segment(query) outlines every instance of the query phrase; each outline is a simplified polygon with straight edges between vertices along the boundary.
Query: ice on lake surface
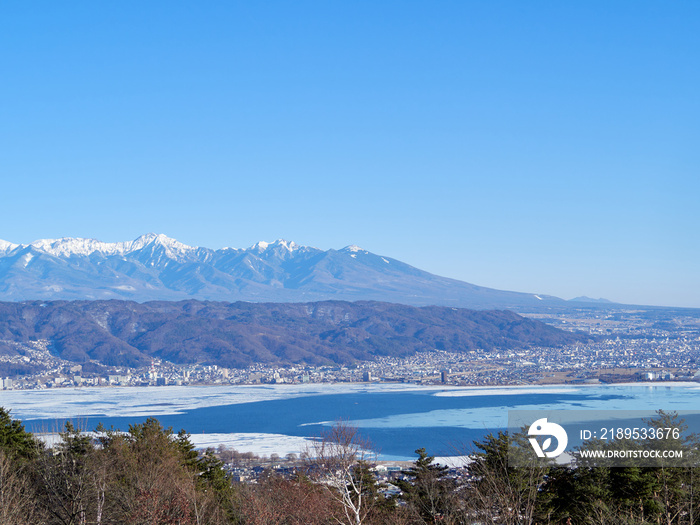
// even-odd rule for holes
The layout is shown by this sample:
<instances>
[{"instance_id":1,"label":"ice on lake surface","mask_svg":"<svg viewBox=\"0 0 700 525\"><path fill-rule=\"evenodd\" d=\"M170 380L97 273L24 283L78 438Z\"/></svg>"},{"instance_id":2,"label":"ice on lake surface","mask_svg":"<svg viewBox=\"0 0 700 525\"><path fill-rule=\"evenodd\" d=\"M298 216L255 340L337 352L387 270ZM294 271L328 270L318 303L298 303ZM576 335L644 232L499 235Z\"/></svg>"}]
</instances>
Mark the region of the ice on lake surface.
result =
<instances>
[{"instance_id":1,"label":"ice on lake surface","mask_svg":"<svg viewBox=\"0 0 700 525\"><path fill-rule=\"evenodd\" d=\"M12 409L13 416L20 419L70 418L92 416L123 417L152 416L176 414L199 408L308 396L354 393L367 393L431 391L438 397L489 396L525 396L531 394L555 394L584 392L592 396L617 392L628 392L632 389L648 393L655 392L659 398L668 389L700 392L700 385L696 383L636 384L627 385L599 385L508 387L443 387L439 385L423 386L407 384L329 384L198 386L69 388L34 390L12 390L0 391L0 405ZM688 410L698 405L696 398L683 403ZM629 408L627 402L619 404L621 408ZM511 401L503 401L508 406ZM607 405L606 409L616 409Z\"/></svg>"},{"instance_id":2,"label":"ice on lake surface","mask_svg":"<svg viewBox=\"0 0 700 525\"><path fill-rule=\"evenodd\" d=\"M376 392L395 392L425 390L435 390L440 387L421 387L413 385L322 384L302 385L247 385L225 386L198 386L65 388L57 389L0 391L0 405L11 409L13 417L21 419L60 419L92 416L127 417L171 415L199 408L274 400L297 397L351 393Z\"/></svg>"},{"instance_id":3,"label":"ice on lake surface","mask_svg":"<svg viewBox=\"0 0 700 525\"><path fill-rule=\"evenodd\" d=\"M209 434L193 434L190 438L197 449L216 448L220 445L242 452L252 452L259 456L269 456L274 453L282 457L292 453L299 455L304 451L311 448L312 440L307 438L277 434L251 433L232 433L228 434L213 433Z\"/></svg>"},{"instance_id":4,"label":"ice on lake surface","mask_svg":"<svg viewBox=\"0 0 700 525\"><path fill-rule=\"evenodd\" d=\"M171 418L168 424L191 431L193 442L200 448L224 444L242 452L247 451L268 455L274 452L282 456L303 451L310 438L339 417L347 417L352 424L387 448L402 448L388 455L408 457L418 447L433 441L436 447L442 446L438 434L450 435L442 441L465 435L465 440L484 435L483 431L508 427L508 409L546 411L560 410L650 410L697 411L700 387L698 383L637 383L624 385L568 385L513 387L444 387L440 385L422 386L407 384L322 384L73 388L38 390L0 391L0 406L11 409L12 417L25 420L59 421L63 419L100 418L131 418L160 417ZM251 403L246 416L263 413L268 423L264 429L251 423L241 428L240 421L227 406L241 407ZM348 405L356 407L350 417L333 413L346 400ZM290 403L300 412L291 420L282 413L267 413L263 411L288 410ZM231 425L212 427L218 415L231 417ZM375 403L372 410L364 410L364 401ZM196 421L191 414L203 414ZM397 443L405 435L406 443ZM287 426L282 429L282 418Z\"/></svg>"}]
</instances>

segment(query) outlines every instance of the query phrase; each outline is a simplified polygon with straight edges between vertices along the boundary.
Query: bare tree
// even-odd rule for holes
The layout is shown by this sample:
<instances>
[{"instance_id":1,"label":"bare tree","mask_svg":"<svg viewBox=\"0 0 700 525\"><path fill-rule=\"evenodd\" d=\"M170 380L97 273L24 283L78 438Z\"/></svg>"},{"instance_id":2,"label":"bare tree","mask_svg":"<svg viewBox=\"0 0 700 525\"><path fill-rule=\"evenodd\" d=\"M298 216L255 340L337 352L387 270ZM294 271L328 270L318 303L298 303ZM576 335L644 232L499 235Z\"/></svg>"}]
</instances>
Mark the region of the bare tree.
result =
<instances>
[{"instance_id":1,"label":"bare tree","mask_svg":"<svg viewBox=\"0 0 700 525\"><path fill-rule=\"evenodd\" d=\"M292 524L315 525L330 525L336 521L331 517L338 514L338 502L322 487L312 483L306 478L302 477L291 480L286 480L273 474L262 478L258 484L242 486L237 496L239 508L246 524L255 525L283 525Z\"/></svg>"},{"instance_id":2,"label":"bare tree","mask_svg":"<svg viewBox=\"0 0 700 525\"><path fill-rule=\"evenodd\" d=\"M4 525L23 525L29 523L42 523L35 502L35 495L26 477L18 470L16 465L0 449L0 522Z\"/></svg>"},{"instance_id":3,"label":"bare tree","mask_svg":"<svg viewBox=\"0 0 700 525\"><path fill-rule=\"evenodd\" d=\"M509 436L499 431L497 438L491 434L481 443L475 443L477 447L483 451L474 455L474 461L467 466L472 479L466 492L466 511L468 515L488 523L496 523L506 525L535 524L539 490L543 483L547 471L545 467L533 465L517 468L509 467L508 458Z\"/></svg>"},{"instance_id":4,"label":"bare tree","mask_svg":"<svg viewBox=\"0 0 700 525\"><path fill-rule=\"evenodd\" d=\"M60 433L61 439L53 448L40 454L35 463L35 473L38 484L38 499L49 517L48 523L66 525L84 525L92 520L94 502L89 464L94 448L90 438L84 435L70 422L66 422L65 431Z\"/></svg>"},{"instance_id":5,"label":"bare tree","mask_svg":"<svg viewBox=\"0 0 700 525\"><path fill-rule=\"evenodd\" d=\"M370 492L374 479L367 471L367 465L376 460L376 455L370 442L360 436L357 429L345 421L339 420L309 446L305 456L309 458L311 475L328 487L332 496L341 504L342 514L335 519L338 523L350 525L362 525L374 504L374 500Z\"/></svg>"}]
</instances>

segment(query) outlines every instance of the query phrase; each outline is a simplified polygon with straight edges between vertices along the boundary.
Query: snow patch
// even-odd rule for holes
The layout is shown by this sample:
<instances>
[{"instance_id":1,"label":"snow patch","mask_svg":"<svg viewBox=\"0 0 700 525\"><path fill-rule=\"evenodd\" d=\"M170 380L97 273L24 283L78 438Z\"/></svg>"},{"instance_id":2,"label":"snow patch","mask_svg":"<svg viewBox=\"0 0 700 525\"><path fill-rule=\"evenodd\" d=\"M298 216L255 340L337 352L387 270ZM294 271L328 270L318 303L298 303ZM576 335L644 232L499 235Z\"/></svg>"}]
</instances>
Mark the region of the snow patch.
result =
<instances>
[{"instance_id":1,"label":"snow patch","mask_svg":"<svg viewBox=\"0 0 700 525\"><path fill-rule=\"evenodd\" d=\"M251 452L256 455L269 457L272 453L283 457L291 453L299 455L312 447L314 440L310 438L271 433L204 433L190 435L189 440L199 451L211 448L217 449L220 445L241 452ZM62 441L61 435L56 432L34 434L48 447L54 447ZM84 436L88 436L94 439L100 436L95 432L80 432Z\"/></svg>"},{"instance_id":2,"label":"snow patch","mask_svg":"<svg viewBox=\"0 0 700 525\"><path fill-rule=\"evenodd\" d=\"M385 262L385 263L390 264L390 261L383 257L380 258Z\"/></svg>"},{"instance_id":3,"label":"snow patch","mask_svg":"<svg viewBox=\"0 0 700 525\"><path fill-rule=\"evenodd\" d=\"M253 433L211 433L207 434L191 434L190 439L197 449L215 448L222 445L240 452L251 452L260 456L269 456L274 453L282 457L290 453L299 454L311 448L312 439L281 434Z\"/></svg>"},{"instance_id":4,"label":"snow patch","mask_svg":"<svg viewBox=\"0 0 700 525\"><path fill-rule=\"evenodd\" d=\"M108 331L108 323L109 313L105 311L98 314L93 314L92 317L95 322L104 330Z\"/></svg>"},{"instance_id":5,"label":"snow patch","mask_svg":"<svg viewBox=\"0 0 700 525\"><path fill-rule=\"evenodd\" d=\"M459 468L467 466L474 460L467 456L438 456L434 458L434 462L438 464L446 466L450 468Z\"/></svg>"}]
</instances>

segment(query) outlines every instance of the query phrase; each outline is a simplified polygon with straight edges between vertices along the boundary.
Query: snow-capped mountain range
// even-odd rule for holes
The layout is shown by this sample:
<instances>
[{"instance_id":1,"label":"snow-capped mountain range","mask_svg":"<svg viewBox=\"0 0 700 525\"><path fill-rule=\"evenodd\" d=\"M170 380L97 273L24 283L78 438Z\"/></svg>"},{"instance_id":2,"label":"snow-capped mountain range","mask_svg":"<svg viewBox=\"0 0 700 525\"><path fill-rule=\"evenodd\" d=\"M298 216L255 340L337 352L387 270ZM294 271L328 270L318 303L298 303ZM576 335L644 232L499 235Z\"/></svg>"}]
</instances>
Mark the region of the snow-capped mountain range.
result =
<instances>
[{"instance_id":1,"label":"snow-capped mountain range","mask_svg":"<svg viewBox=\"0 0 700 525\"><path fill-rule=\"evenodd\" d=\"M226 248L218 250L189 246L169 237L150 233L128 242L109 243L82 238L42 239L23 246L0 240L0 300L9 301L33 300L126 299L138 301L196 299L221 301L286 302L303 302L333 299L342 300L374 300L414 305L442 305L484 309L566 305L566 301L550 296L496 290L434 275L388 257L379 256L353 245L339 250L322 250L285 241L260 242L247 249Z\"/></svg>"}]
</instances>

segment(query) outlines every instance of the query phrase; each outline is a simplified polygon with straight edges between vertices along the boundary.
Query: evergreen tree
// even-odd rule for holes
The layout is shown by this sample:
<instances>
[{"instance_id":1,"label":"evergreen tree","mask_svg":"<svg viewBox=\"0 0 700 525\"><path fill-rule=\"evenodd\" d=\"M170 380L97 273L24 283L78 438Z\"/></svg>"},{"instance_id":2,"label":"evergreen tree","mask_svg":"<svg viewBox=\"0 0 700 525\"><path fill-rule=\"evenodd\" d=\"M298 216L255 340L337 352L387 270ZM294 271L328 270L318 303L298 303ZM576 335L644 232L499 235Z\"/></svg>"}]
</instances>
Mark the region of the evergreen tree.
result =
<instances>
[{"instance_id":1,"label":"evergreen tree","mask_svg":"<svg viewBox=\"0 0 700 525\"><path fill-rule=\"evenodd\" d=\"M541 488L539 499L539 514L547 517L552 523L567 523L567 519L576 524L598 523L597 517L602 513L611 514L613 509L609 506L613 498L610 489L610 469L603 467L593 467L581 466L574 468L567 465L552 466Z\"/></svg>"},{"instance_id":2,"label":"evergreen tree","mask_svg":"<svg viewBox=\"0 0 700 525\"><path fill-rule=\"evenodd\" d=\"M10 415L10 411L0 406L0 448L8 458L15 458L30 459L36 456L41 447L38 441L34 439L33 435L25 430L21 421L12 419Z\"/></svg>"},{"instance_id":3,"label":"evergreen tree","mask_svg":"<svg viewBox=\"0 0 700 525\"><path fill-rule=\"evenodd\" d=\"M401 497L408 505L412 507L424 523L435 523L444 519L445 515L453 511L456 502L453 493L455 486L454 482L446 477L448 468L434 463L434 457L427 454L425 448L419 448L414 452L419 455L413 466L402 473L410 479L398 481L398 485L403 493Z\"/></svg>"}]
</instances>

